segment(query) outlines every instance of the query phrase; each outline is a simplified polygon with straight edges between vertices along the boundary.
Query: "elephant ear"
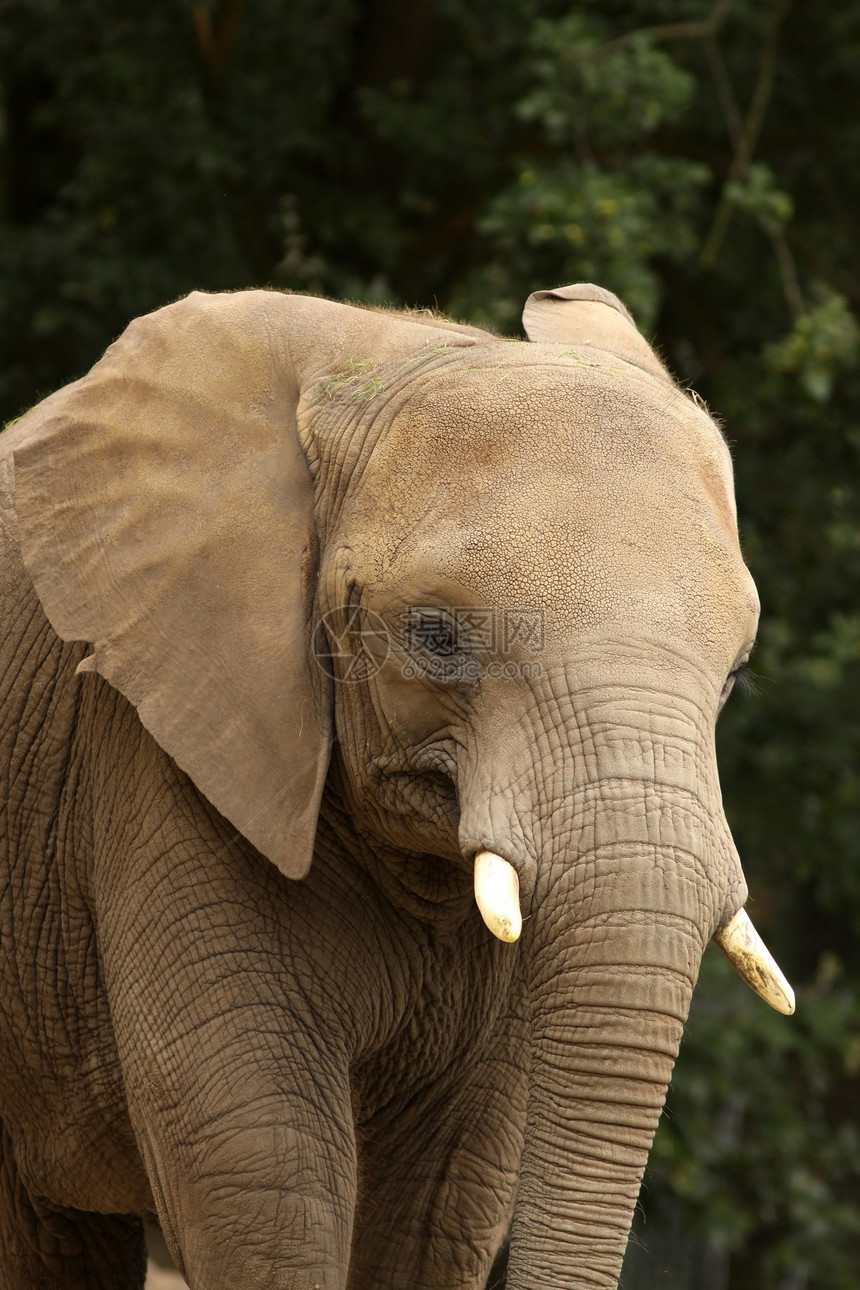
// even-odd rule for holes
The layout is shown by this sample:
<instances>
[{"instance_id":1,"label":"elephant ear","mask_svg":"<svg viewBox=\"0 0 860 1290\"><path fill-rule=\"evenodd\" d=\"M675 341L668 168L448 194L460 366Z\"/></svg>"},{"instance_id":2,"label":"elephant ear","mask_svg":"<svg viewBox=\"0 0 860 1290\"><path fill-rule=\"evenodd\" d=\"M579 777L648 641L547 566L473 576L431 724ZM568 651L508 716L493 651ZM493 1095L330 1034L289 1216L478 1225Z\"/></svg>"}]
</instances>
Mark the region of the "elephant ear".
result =
<instances>
[{"instance_id":1,"label":"elephant ear","mask_svg":"<svg viewBox=\"0 0 860 1290\"><path fill-rule=\"evenodd\" d=\"M399 317L276 292L251 291L217 295L197 294L133 322L88 375L48 398L15 427L15 484L23 557L49 619L62 639L90 641L95 648L79 669L97 671L136 705L142 723L226 818L289 877L301 877L308 871L331 743L332 699L329 680L312 662L309 644L318 557L312 480L295 419L303 383L314 384L356 360L383 361L427 348L428 330ZM445 343L472 344L475 340L441 331Z\"/></svg>"},{"instance_id":2,"label":"elephant ear","mask_svg":"<svg viewBox=\"0 0 860 1290\"><path fill-rule=\"evenodd\" d=\"M578 283L567 286L534 292L527 299L523 314L523 326L529 341L585 345L610 352L657 377L668 381L672 379L636 326L630 314L619 298L605 289L590 283Z\"/></svg>"}]
</instances>

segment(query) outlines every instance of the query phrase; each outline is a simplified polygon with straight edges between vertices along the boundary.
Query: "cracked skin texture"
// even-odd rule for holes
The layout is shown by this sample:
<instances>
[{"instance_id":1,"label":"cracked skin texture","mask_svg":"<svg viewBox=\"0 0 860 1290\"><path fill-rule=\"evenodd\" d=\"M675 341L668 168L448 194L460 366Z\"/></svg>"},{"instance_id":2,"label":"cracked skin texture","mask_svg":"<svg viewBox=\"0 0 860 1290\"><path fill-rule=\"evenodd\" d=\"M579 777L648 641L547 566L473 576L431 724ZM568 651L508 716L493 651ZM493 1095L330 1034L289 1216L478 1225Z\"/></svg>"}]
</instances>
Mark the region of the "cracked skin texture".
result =
<instances>
[{"instance_id":1,"label":"cracked skin texture","mask_svg":"<svg viewBox=\"0 0 860 1290\"><path fill-rule=\"evenodd\" d=\"M733 669L754 639L758 600L738 549L729 455L715 425L668 376L614 296L582 285L532 297L525 315L532 342L507 342L469 327L266 291L191 297L134 323L88 376L42 403L0 439L4 630L0 735L5 779L2 920L0 1279L10 1290L141 1287L143 1219L155 1216L193 1289L479 1290L513 1215L512 1289L615 1287L633 1207L705 944L743 903L746 888L721 807L712 732ZM532 665L513 678L480 673L444 683L413 671L402 611L419 606L449 620L468 606L543 612L544 649L517 640L495 660ZM359 683L326 676L308 655L313 625L352 606L371 608L387 623L391 652ZM526 927L517 946L498 944L480 922L471 894L471 859L487 846L519 869Z\"/></svg>"}]
</instances>

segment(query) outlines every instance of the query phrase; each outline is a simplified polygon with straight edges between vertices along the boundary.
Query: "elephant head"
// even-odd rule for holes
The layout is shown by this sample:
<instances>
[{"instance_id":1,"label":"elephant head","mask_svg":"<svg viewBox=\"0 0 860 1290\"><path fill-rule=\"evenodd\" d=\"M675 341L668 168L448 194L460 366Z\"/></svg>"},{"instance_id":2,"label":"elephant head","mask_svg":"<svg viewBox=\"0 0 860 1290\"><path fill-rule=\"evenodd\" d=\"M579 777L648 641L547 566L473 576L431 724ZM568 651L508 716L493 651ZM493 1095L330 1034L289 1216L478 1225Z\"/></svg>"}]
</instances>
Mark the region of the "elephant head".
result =
<instances>
[{"instance_id":1,"label":"elephant head","mask_svg":"<svg viewBox=\"0 0 860 1290\"><path fill-rule=\"evenodd\" d=\"M289 879L308 874L320 812L337 820L338 837L371 843L388 880L413 889L418 916L448 920L479 915L516 960L529 1004L530 1078L509 1280L514 1288L615 1286L641 1177L674 1062L704 947L714 936L749 982L784 1012L793 1010L791 991L742 913L747 890L722 809L714 749L715 719L754 643L759 604L738 543L729 451L711 418L670 377L614 295L584 284L530 296L522 343L442 321L263 291L189 298L134 323L85 379L51 397L22 424L15 458L17 505L26 564L56 632L94 645L82 668L98 671L136 706L141 721L216 808Z\"/></svg>"}]
</instances>

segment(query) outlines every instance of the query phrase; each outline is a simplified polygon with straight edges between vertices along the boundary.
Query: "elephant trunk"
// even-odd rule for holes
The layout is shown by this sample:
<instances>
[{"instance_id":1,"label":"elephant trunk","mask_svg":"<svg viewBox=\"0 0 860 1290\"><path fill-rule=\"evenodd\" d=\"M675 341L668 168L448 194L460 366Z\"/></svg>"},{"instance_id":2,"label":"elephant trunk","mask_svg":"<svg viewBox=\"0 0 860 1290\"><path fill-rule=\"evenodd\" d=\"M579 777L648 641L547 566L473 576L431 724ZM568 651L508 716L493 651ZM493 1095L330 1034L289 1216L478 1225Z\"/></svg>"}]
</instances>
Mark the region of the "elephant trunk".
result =
<instances>
[{"instance_id":1,"label":"elephant trunk","mask_svg":"<svg viewBox=\"0 0 860 1290\"><path fill-rule=\"evenodd\" d=\"M705 868L675 845L631 844L629 840L579 852L574 865L551 864L548 883L539 885L523 937L531 979L533 1052L524 1152L511 1251L508 1290L571 1290L616 1286L643 1172L679 1046L703 950L724 899L705 877ZM602 817L603 830L613 825Z\"/></svg>"},{"instance_id":2,"label":"elephant trunk","mask_svg":"<svg viewBox=\"0 0 860 1290\"><path fill-rule=\"evenodd\" d=\"M719 928L721 946L750 983L784 1011L792 1010L791 990L762 950L747 920L734 918L746 901L746 885L723 812L713 736L713 705L703 711L699 676L671 655L671 686L667 690L665 659L636 656L615 644L610 665L585 653L542 680L538 721L528 714L504 729L487 694L483 743L461 799L461 844L474 861L476 902L482 918L498 938L512 941L519 930L514 884L505 871L514 867L523 883L522 962L530 1005L530 1067L526 1124L507 1281L509 1290L612 1290L617 1285L642 1176L682 1036L704 948Z\"/></svg>"}]
</instances>

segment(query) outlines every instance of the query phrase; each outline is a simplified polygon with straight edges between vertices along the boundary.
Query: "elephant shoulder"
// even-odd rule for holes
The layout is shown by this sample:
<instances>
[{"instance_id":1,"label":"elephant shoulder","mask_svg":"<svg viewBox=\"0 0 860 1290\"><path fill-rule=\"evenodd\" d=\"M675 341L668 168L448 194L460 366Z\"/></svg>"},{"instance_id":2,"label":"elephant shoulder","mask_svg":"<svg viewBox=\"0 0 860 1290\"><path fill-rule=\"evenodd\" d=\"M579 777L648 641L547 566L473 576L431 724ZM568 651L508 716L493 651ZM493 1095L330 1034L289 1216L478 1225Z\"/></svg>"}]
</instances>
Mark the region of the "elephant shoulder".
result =
<instances>
[{"instance_id":1,"label":"elephant shoulder","mask_svg":"<svg viewBox=\"0 0 860 1290\"><path fill-rule=\"evenodd\" d=\"M22 557L15 502L12 432L0 435L0 604L2 608L2 631L0 635L0 775L6 776L8 784L19 783L26 770L15 759L26 758L32 775L38 756L38 744L56 747L57 738L70 738L74 718L76 689L80 683L74 672L88 648L84 642L65 643L58 637L48 621Z\"/></svg>"},{"instance_id":2,"label":"elephant shoulder","mask_svg":"<svg viewBox=\"0 0 860 1290\"><path fill-rule=\"evenodd\" d=\"M33 622L39 618L41 610L32 582L23 564L14 495L13 435L11 431L0 437L0 602L3 606L4 629L0 650L3 677L8 677L13 660L4 657L11 649L17 656L25 634L22 626L25 621Z\"/></svg>"}]
</instances>

